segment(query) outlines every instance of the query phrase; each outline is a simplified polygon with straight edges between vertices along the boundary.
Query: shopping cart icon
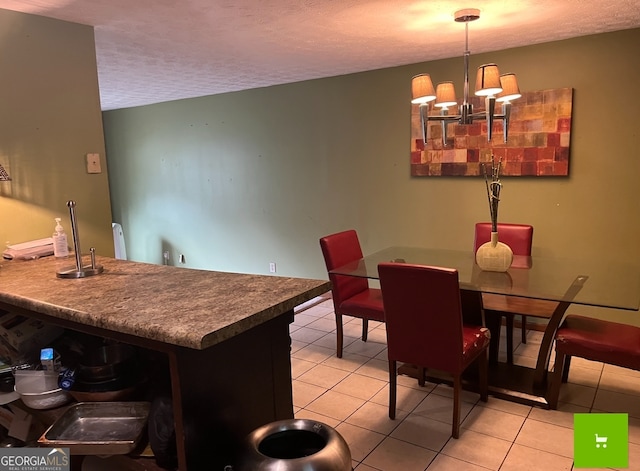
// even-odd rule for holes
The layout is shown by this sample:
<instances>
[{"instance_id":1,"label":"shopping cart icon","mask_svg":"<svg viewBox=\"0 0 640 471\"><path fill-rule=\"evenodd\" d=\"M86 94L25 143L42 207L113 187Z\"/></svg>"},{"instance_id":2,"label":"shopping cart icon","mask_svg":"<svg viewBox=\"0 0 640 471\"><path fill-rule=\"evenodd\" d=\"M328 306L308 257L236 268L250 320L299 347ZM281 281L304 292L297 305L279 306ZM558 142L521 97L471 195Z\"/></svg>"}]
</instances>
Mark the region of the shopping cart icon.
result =
<instances>
[{"instance_id":1,"label":"shopping cart icon","mask_svg":"<svg viewBox=\"0 0 640 471\"><path fill-rule=\"evenodd\" d=\"M603 449L607 447L607 443L608 437L599 437L597 433L595 435L596 444L596 448L600 448L602 445Z\"/></svg>"}]
</instances>

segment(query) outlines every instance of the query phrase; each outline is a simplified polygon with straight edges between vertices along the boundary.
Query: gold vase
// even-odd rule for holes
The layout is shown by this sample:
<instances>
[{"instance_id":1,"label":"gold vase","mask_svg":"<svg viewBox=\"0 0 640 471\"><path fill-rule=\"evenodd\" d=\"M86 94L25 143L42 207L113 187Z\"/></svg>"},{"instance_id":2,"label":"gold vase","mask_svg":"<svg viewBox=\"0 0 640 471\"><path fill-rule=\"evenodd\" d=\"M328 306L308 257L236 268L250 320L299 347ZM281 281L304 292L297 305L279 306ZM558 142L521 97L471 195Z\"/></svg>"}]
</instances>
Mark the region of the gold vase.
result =
<instances>
[{"instance_id":1,"label":"gold vase","mask_svg":"<svg viewBox=\"0 0 640 471\"><path fill-rule=\"evenodd\" d=\"M510 247L504 243L498 241L498 232L491 232L491 238L490 242L485 243L479 247L476 253L476 262L481 269L485 271L504 272L508 270L513 260L513 253Z\"/></svg>"}]
</instances>

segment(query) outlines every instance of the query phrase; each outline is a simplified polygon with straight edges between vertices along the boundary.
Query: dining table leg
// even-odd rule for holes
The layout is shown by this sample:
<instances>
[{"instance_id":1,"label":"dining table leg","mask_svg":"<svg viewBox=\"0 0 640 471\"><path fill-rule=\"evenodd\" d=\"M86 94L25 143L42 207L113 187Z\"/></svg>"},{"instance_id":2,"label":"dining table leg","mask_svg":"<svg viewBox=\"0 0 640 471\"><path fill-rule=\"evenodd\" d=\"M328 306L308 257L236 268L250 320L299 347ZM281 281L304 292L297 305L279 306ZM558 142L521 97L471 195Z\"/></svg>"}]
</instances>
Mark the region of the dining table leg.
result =
<instances>
[{"instance_id":1,"label":"dining table leg","mask_svg":"<svg viewBox=\"0 0 640 471\"><path fill-rule=\"evenodd\" d=\"M563 318L566 311L579 291L581 290L588 277L584 275L577 276L572 284L566 292L563 298L558 304L550 318L544 332L543 337L539 351L534 374L533 383L534 388L540 390L547 390L547 373L553 344L556 332Z\"/></svg>"},{"instance_id":2,"label":"dining table leg","mask_svg":"<svg viewBox=\"0 0 640 471\"><path fill-rule=\"evenodd\" d=\"M537 359L533 383L534 388L539 390L546 388L547 373L553 344L555 338L555 334L563 318L566 311L571 303L569 302L560 302L557 306L549 320L545 328Z\"/></svg>"},{"instance_id":3,"label":"dining table leg","mask_svg":"<svg viewBox=\"0 0 640 471\"><path fill-rule=\"evenodd\" d=\"M463 321L466 325L486 326L484 311L481 292L462 289L460 290L461 298L461 306Z\"/></svg>"}]
</instances>

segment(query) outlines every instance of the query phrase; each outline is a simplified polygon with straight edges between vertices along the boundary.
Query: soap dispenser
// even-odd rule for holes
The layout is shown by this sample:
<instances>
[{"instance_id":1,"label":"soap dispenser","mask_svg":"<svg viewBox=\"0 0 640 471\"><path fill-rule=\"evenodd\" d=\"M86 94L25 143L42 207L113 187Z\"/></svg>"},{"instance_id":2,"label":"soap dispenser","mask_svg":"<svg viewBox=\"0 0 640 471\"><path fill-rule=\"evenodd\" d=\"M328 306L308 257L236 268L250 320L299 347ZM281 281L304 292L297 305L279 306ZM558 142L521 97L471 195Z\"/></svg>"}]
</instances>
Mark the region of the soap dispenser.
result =
<instances>
[{"instance_id":1,"label":"soap dispenser","mask_svg":"<svg viewBox=\"0 0 640 471\"><path fill-rule=\"evenodd\" d=\"M60 223L61 218L55 218L56 223L55 230L53 234L54 256L58 258L69 257L69 249L67 241L67 237L63 227Z\"/></svg>"}]
</instances>

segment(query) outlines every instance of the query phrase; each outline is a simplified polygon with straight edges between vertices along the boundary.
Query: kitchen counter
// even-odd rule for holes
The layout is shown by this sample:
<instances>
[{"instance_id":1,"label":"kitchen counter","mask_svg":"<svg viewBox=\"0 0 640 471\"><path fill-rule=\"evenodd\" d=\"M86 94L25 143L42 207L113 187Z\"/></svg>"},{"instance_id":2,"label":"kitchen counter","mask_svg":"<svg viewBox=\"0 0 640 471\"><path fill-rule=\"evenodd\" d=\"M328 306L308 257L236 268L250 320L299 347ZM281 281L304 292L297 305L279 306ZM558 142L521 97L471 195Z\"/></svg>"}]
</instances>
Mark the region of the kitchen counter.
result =
<instances>
[{"instance_id":1,"label":"kitchen counter","mask_svg":"<svg viewBox=\"0 0 640 471\"><path fill-rule=\"evenodd\" d=\"M328 291L330 287L329 281L187 269L97 257L97 263L104 266L104 273L82 279L61 279L56 277L56 270L75 266L75 259L58 260L49 257L34 261L5 261L0 263L0 308L36 318L67 328L126 342L166 354L169 364L179 470L220 469L233 462L240 443L247 434L259 426L275 420L293 418L289 325L292 321L294 307Z\"/></svg>"},{"instance_id":2,"label":"kitchen counter","mask_svg":"<svg viewBox=\"0 0 640 471\"><path fill-rule=\"evenodd\" d=\"M97 257L97 263L104 266L104 274L79 279L61 279L56 277L56 271L62 268L75 266L75 258L60 260L49 257L34 261L5 261L0 264L0 302L52 317L57 319L127 334L163 343L197 349L205 349L269 320L330 289L328 281L197 270Z\"/></svg>"}]
</instances>

